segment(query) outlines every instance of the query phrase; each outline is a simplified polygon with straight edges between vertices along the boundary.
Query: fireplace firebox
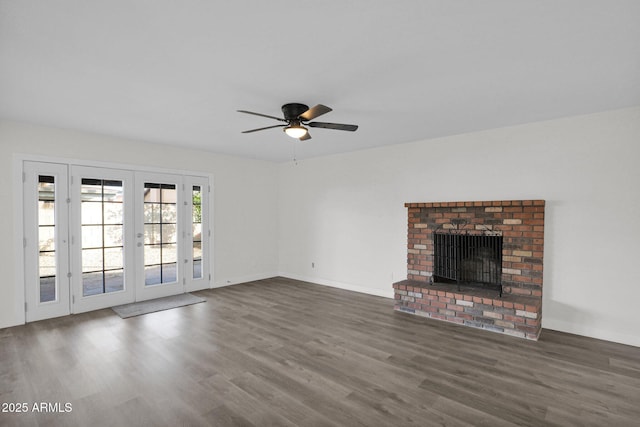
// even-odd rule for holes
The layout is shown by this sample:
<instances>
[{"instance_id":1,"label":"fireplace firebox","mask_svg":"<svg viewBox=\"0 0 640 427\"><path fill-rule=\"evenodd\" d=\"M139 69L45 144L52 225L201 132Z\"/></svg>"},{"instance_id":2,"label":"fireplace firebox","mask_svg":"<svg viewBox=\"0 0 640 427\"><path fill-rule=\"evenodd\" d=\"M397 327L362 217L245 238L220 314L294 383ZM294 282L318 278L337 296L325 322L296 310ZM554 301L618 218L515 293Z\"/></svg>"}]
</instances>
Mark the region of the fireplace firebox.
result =
<instances>
[{"instance_id":1,"label":"fireplace firebox","mask_svg":"<svg viewBox=\"0 0 640 427\"><path fill-rule=\"evenodd\" d=\"M434 252L434 259L433 263L434 269L432 278L433 282L448 283L455 283L459 292L461 285L480 287L497 290L502 298L502 286L501 282L502 268L502 235L488 230L478 232L477 230L468 230L464 228L464 223L458 223L456 228L446 229L438 229L433 232Z\"/></svg>"}]
</instances>

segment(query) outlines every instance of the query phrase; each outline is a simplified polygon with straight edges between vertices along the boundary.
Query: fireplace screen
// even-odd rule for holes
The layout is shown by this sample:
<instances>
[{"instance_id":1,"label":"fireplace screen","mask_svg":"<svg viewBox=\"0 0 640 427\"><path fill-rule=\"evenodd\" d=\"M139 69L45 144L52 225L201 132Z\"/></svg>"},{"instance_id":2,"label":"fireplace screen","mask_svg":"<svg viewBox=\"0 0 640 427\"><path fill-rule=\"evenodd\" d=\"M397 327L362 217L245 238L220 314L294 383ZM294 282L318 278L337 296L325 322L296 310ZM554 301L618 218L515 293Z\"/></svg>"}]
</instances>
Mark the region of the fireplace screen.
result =
<instances>
[{"instance_id":1,"label":"fireplace screen","mask_svg":"<svg viewBox=\"0 0 640 427\"><path fill-rule=\"evenodd\" d=\"M433 234L434 242L434 281L447 282L454 282L460 284L497 289L502 296L501 278L502 270L502 236L498 235L476 234L470 234L462 230L438 230Z\"/></svg>"}]
</instances>

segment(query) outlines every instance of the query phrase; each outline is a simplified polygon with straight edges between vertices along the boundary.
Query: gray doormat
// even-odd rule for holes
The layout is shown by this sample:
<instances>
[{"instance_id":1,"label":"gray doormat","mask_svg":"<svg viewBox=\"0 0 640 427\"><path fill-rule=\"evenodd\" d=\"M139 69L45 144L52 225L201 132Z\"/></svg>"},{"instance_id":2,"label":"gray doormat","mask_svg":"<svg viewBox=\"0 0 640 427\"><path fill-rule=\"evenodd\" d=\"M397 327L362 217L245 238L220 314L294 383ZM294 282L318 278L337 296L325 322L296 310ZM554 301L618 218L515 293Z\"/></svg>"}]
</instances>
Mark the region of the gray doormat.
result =
<instances>
[{"instance_id":1,"label":"gray doormat","mask_svg":"<svg viewBox=\"0 0 640 427\"><path fill-rule=\"evenodd\" d=\"M188 293L161 298L128 304L112 307L112 310L122 318L127 318L146 314L154 312L166 310L198 303L204 302L207 300Z\"/></svg>"}]
</instances>

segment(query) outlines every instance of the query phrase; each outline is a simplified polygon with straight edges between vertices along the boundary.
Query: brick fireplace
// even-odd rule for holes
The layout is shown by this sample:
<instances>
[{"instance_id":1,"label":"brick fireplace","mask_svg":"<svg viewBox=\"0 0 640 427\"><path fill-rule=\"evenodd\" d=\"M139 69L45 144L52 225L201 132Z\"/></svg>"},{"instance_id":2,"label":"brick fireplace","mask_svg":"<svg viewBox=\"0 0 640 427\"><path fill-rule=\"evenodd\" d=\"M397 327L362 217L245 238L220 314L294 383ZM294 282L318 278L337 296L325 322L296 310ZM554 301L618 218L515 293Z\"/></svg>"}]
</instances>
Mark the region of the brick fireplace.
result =
<instances>
[{"instance_id":1,"label":"brick fireplace","mask_svg":"<svg viewBox=\"0 0 640 427\"><path fill-rule=\"evenodd\" d=\"M407 279L393 284L395 299L395 310L497 332L528 339L537 340L541 330L544 229L544 200L518 200L514 201L483 201L427 203L405 203L408 210L408 228ZM501 236L502 248L499 279L502 295L494 288L475 286L471 283L445 282L434 274L434 233L449 230L453 232L481 235Z\"/></svg>"}]
</instances>

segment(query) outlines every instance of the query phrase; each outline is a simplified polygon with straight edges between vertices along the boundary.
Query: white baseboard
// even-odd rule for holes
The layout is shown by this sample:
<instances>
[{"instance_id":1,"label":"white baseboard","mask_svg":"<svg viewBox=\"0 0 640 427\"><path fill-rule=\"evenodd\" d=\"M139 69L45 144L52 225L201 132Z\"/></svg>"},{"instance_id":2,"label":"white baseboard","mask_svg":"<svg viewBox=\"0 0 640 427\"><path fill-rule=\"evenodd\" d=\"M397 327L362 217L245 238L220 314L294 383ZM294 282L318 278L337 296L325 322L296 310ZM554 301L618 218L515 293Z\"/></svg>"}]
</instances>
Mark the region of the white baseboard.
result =
<instances>
[{"instance_id":1,"label":"white baseboard","mask_svg":"<svg viewBox=\"0 0 640 427\"><path fill-rule=\"evenodd\" d=\"M614 331L588 327L590 328L576 327L577 325L559 320L552 319L546 320L543 312L543 321L542 326L543 330L548 329L566 333L588 337L637 347L640 347L640 336L634 336L625 334L621 334Z\"/></svg>"},{"instance_id":2,"label":"white baseboard","mask_svg":"<svg viewBox=\"0 0 640 427\"><path fill-rule=\"evenodd\" d=\"M313 277L304 276L290 273L280 272L277 276L308 282L315 284L337 288L345 290L393 299L394 297L394 292L390 284L388 290L382 290L377 288L365 287L347 283Z\"/></svg>"},{"instance_id":3,"label":"white baseboard","mask_svg":"<svg viewBox=\"0 0 640 427\"><path fill-rule=\"evenodd\" d=\"M234 277L218 280L216 280L212 286L212 288L217 288L239 284L259 280L267 279L272 278L278 276L278 273L274 272L266 273Z\"/></svg>"}]
</instances>

